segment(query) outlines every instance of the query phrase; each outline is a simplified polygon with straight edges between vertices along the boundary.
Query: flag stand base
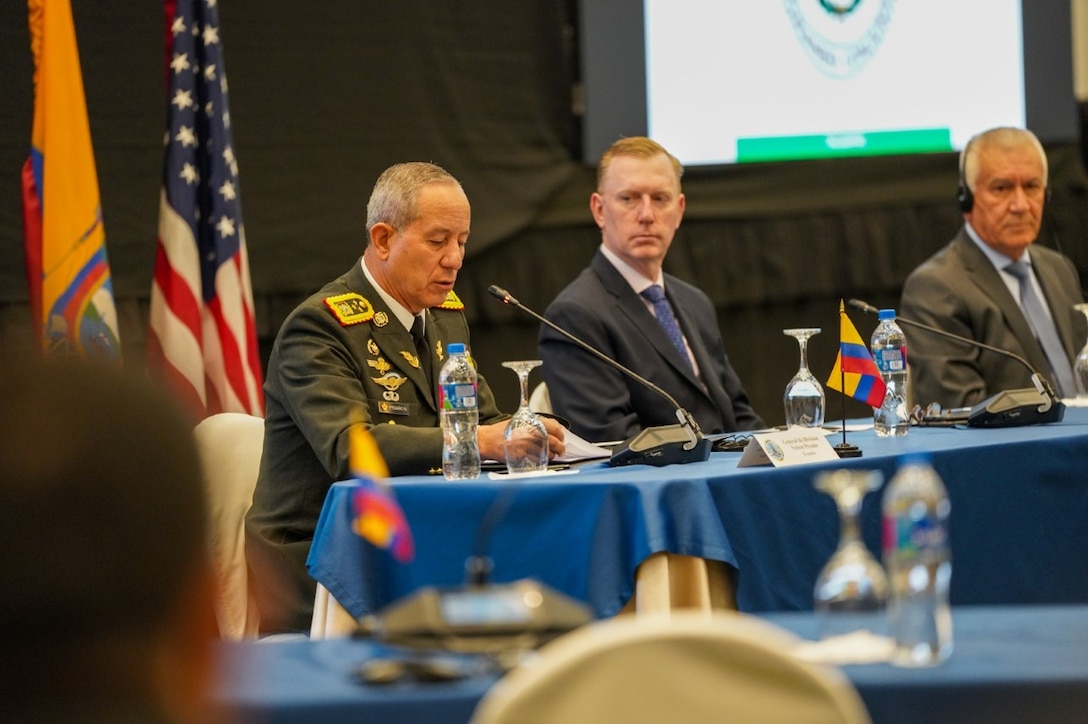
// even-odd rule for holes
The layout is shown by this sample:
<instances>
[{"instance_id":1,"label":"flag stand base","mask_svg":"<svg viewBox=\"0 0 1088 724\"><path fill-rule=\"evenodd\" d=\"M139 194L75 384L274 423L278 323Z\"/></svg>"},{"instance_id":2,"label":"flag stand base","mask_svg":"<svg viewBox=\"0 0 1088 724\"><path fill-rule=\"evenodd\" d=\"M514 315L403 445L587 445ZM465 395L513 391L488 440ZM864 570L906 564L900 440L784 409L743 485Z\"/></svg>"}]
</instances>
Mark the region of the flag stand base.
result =
<instances>
[{"instance_id":1,"label":"flag stand base","mask_svg":"<svg viewBox=\"0 0 1088 724\"><path fill-rule=\"evenodd\" d=\"M855 445L843 442L834 446L834 450L840 458L855 458L864 456L861 449Z\"/></svg>"}]
</instances>

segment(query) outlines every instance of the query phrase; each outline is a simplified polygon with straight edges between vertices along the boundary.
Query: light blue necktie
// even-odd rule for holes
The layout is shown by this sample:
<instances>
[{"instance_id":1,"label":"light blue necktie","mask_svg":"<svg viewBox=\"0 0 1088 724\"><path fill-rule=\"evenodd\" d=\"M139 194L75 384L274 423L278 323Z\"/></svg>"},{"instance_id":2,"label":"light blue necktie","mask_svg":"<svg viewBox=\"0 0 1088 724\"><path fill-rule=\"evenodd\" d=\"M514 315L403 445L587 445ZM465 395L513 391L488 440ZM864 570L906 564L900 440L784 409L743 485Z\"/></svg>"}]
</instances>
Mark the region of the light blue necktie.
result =
<instances>
[{"instance_id":1,"label":"light blue necktie","mask_svg":"<svg viewBox=\"0 0 1088 724\"><path fill-rule=\"evenodd\" d=\"M661 286L653 285L640 292L642 296L653 304L654 313L658 322L689 367L691 367L691 360L688 353L679 324Z\"/></svg>"},{"instance_id":2,"label":"light blue necktie","mask_svg":"<svg viewBox=\"0 0 1088 724\"><path fill-rule=\"evenodd\" d=\"M1047 313L1043 302L1036 293L1031 277L1031 268L1023 259L1007 265L1004 269L1019 280L1021 307L1047 357L1052 371L1051 377L1054 381L1058 394L1063 397L1073 395L1076 391L1070 362L1058 335L1054 321Z\"/></svg>"}]
</instances>

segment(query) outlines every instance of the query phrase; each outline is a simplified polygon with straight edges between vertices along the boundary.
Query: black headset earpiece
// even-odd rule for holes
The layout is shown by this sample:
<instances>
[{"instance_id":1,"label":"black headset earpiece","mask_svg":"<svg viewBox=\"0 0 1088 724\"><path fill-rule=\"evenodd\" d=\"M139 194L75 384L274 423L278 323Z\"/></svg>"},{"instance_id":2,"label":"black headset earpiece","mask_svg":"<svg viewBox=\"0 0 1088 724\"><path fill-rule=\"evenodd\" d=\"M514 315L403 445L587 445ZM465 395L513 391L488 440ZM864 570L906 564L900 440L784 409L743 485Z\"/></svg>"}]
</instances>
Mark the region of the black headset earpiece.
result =
<instances>
[{"instance_id":1,"label":"black headset earpiece","mask_svg":"<svg viewBox=\"0 0 1088 724\"><path fill-rule=\"evenodd\" d=\"M960 210L964 213L969 213L973 207L974 200L972 191L968 188L964 180L961 175L957 191L956 199Z\"/></svg>"}]
</instances>

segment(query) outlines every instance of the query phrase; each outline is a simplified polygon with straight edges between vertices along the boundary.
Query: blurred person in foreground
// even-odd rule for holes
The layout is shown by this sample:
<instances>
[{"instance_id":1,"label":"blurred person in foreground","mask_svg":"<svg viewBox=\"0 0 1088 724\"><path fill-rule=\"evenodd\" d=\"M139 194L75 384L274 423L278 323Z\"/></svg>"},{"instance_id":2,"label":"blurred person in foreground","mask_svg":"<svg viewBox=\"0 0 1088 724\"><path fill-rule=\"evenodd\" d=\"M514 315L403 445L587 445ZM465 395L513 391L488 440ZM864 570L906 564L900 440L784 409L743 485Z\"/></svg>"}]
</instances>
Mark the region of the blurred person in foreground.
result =
<instances>
[{"instance_id":1,"label":"blurred person in foreground","mask_svg":"<svg viewBox=\"0 0 1088 724\"><path fill-rule=\"evenodd\" d=\"M0 548L0 617L5 622L0 637L0 719L7 721L59 722L175 722L212 720L204 698L212 675L212 645L217 636L214 608L214 577L206 552L204 487L189 420L143 381L124 379L117 370L77 363L35 359L22 362L0 361L0 524L7 540Z\"/></svg>"},{"instance_id":2,"label":"blurred person in foreground","mask_svg":"<svg viewBox=\"0 0 1088 724\"><path fill-rule=\"evenodd\" d=\"M904 284L899 312L901 316L1020 355L1049 380L1058 396L1076 396L1071 364L1079 347L1077 340L1081 314L1072 305L1083 301L1078 272L1071 260L1056 251L1036 245L1047 197L1048 165L1044 149L1032 131L1001 126L981 133L970 140L961 153L958 200L965 224L951 242L912 272ZM923 406L935 402L946 408L971 406L1003 390L1033 387L1029 370L1013 359L920 330L907 330L913 400Z\"/></svg>"},{"instance_id":3,"label":"blurred person in foreground","mask_svg":"<svg viewBox=\"0 0 1088 724\"><path fill-rule=\"evenodd\" d=\"M597 190L590 196L590 209L602 236L602 244L586 269L556 297L544 315L551 321L665 390L693 416L705 434L759 429L766 426L750 405L747 395L726 354L715 309L705 292L661 270L682 218L686 201L681 189L682 165L661 145L643 136L619 139L601 157L597 173ZM675 410L658 394L625 375L542 324L539 340L542 371L555 412L570 421L572 432L593 441L623 440L648 427L676 423Z\"/></svg>"},{"instance_id":4,"label":"blurred person in foreground","mask_svg":"<svg viewBox=\"0 0 1088 724\"><path fill-rule=\"evenodd\" d=\"M265 633L310 630L316 584L304 565L330 484L349 478L349 425L358 419L369 427L392 475L440 473L443 439L436 388L449 342L470 343L463 305L453 290L470 232L470 204L458 180L435 164L415 162L390 166L377 180L367 206L367 242L361 258L346 272L298 306L281 326L269 361L265 387L266 402L265 443L253 505L247 517L246 553ZM481 374L478 380L479 444L481 459L504 460L503 440L507 416L500 412L488 383ZM550 457L564 453L562 427L548 418Z\"/></svg>"}]
</instances>

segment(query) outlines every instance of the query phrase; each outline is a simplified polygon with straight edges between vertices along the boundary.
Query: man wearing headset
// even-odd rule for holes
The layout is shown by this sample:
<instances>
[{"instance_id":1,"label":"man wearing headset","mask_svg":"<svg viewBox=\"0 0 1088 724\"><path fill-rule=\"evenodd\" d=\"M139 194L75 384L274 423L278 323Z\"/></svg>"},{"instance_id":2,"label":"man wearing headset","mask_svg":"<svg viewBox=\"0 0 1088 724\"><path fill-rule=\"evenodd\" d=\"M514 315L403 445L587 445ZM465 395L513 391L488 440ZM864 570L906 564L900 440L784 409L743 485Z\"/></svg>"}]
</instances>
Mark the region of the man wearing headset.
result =
<instances>
[{"instance_id":1,"label":"man wearing headset","mask_svg":"<svg viewBox=\"0 0 1088 724\"><path fill-rule=\"evenodd\" d=\"M1045 377L1060 397L1075 396L1071 362L1083 338L1074 304L1084 301L1075 264L1058 252L1036 245L1047 195L1048 169L1044 148L1032 131L999 126L972 137L961 154L958 200L965 224L952 241L911 273L902 289L901 316L1020 355ZM946 408L970 406L1002 390L1032 387L1031 372L1012 358L922 331L908 333L913 400L923 405L936 402Z\"/></svg>"}]
</instances>

